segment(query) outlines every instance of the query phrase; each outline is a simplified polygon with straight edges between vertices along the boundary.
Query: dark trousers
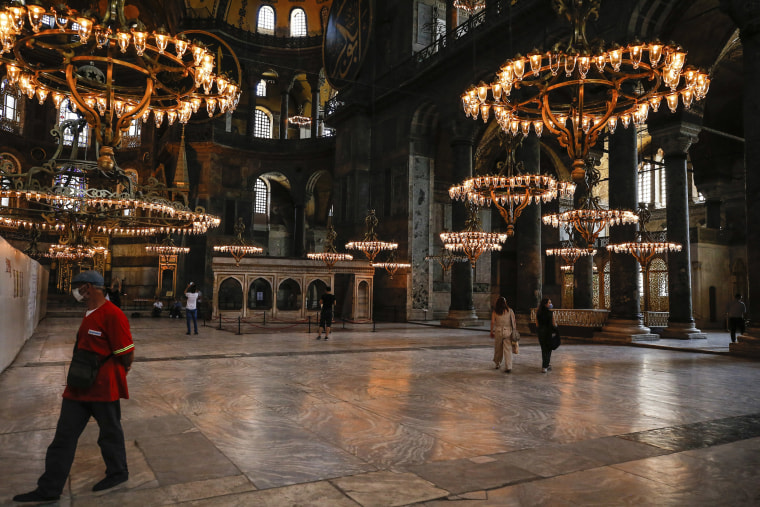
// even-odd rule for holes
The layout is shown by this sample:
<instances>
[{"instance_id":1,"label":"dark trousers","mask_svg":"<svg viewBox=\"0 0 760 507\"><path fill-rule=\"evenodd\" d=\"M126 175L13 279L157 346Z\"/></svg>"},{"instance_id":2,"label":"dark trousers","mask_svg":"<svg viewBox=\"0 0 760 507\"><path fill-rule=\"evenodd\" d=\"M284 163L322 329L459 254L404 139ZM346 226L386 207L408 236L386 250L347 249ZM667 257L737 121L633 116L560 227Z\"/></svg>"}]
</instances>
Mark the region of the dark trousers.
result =
<instances>
[{"instance_id":1,"label":"dark trousers","mask_svg":"<svg viewBox=\"0 0 760 507\"><path fill-rule=\"evenodd\" d=\"M745 333L745 328L744 319L740 317L738 318L732 316L729 320L729 327L731 339L732 342L736 342L736 331L739 330L741 335Z\"/></svg>"},{"instance_id":2,"label":"dark trousers","mask_svg":"<svg viewBox=\"0 0 760 507\"><path fill-rule=\"evenodd\" d=\"M47 449L44 474L38 479L38 489L45 496L55 496L61 494L71 469L79 437L85 428L91 416L97 421L100 431L97 442L106 466L106 475L111 476L128 473L124 436L120 420L121 416L119 400L112 402L82 402L63 399L54 439Z\"/></svg>"},{"instance_id":3,"label":"dark trousers","mask_svg":"<svg viewBox=\"0 0 760 507\"><path fill-rule=\"evenodd\" d=\"M550 364L552 349L550 344L551 338L551 330L547 336L543 333L539 333L539 342L541 350L542 362L542 368L548 368Z\"/></svg>"},{"instance_id":4,"label":"dark trousers","mask_svg":"<svg viewBox=\"0 0 760 507\"><path fill-rule=\"evenodd\" d=\"M195 309L186 309L186 313L187 331L188 335L191 331L191 319L194 326L194 331L196 335L198 333L197 318L197 308Z\"/></svg>"}]
</instances>

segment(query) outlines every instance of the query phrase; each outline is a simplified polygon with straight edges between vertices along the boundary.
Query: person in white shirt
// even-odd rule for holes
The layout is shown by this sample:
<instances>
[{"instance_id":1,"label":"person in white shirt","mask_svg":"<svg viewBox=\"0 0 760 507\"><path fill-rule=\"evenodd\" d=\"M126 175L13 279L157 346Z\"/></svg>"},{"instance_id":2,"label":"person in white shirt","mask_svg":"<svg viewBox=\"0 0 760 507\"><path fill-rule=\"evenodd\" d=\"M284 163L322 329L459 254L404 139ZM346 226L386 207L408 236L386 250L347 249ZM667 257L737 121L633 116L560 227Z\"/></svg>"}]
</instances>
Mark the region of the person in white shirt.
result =
<instances>
[{"instance_id":1,"label":"person in white shirt","mask_svg":"<svg viewBox=\"0 0 760 507\"><path fill-rule=\"evenodd\" d=\"M190 282L185 290L185 297L187 298L186 309L187 335L191 334L191 328L190 324L192 319L194 327L194 334L198 335L197 316L197 304L200 294L197 289L196 285L192 282Z\"/></svg>"}]
</instances>

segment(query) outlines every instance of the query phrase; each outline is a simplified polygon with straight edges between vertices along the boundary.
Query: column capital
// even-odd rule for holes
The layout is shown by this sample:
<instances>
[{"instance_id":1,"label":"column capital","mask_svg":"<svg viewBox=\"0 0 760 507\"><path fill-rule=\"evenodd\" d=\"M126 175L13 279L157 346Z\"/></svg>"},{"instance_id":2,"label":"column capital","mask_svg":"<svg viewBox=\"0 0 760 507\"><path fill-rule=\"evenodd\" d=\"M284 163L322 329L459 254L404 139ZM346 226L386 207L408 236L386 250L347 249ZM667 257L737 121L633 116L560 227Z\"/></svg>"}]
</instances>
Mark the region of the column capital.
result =
<instances>
[{"instance_id":1,"label":"column capital","mask_svg":"<svg viewBox=\"0 0 760 507\"><path fill-rule=\"evenodd\" d=\"M666 156L671 155L685 155L688 151L691 145L698 141L698 135L701 129L701 124L690 121L680 118L674 118L673 121L663 122L654 122L649 125L649 132L653 139L654 143L662 148Z\"/></svg>"},{"instance_id":2,"label":"column capital","mask_svg":"<svg viewBox=\"0 0 760 507\"><path fill-rule=\"evenodd\" d=\"M753 37L760 34L760 2L756 1L738 0L720 0L720 9L728 15L740 29L742 40L745 37Z\"/></svg>"}]
</instances>

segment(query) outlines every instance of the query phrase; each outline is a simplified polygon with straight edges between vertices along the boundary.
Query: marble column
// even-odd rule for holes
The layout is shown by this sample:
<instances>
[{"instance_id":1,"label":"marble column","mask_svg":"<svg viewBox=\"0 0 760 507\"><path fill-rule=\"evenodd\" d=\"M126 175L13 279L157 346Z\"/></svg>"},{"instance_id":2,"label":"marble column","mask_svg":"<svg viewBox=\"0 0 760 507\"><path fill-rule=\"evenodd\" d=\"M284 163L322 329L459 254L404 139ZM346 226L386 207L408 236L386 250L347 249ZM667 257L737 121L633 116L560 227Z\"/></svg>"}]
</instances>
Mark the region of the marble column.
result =
<instances>
[{"instance_id":1,"label":"marble column","mask_svg":"<svg viewBox=\"0 0 760 507\"><path fill-rule=\"evenodd\" d=\"M310 128L311 138L316 138L318 137L320 97L320 86L322 81L318 75L311 75L306 79L311 89L311 123Z\"/></svg>"},{"instance_id":2,"label":"marble column","mask_svg":"<svg viewBox=\"0 0 760 507\"><path fill-rule=\"evenodd\" d=\"M464 327L478 323L473 301L473 270L469 262L456 262L451 269L451 298L449 312L446 318L441 320L441 325L445 327ZM473 143L471 138L465 137L457 137L452 140L451 145L453 160L453 172L454 180L458 183L472 176L473 163L472 156ZM452 206L452 231L464 231L468 213L467 206L462 201L453 201ZM479 261L484 263L484 258Z\"/></svg>"},{"instance_id":3,"label":"marble column","mask_svg":"<svg viewBox=\"0 0 760 507\"><path fill-rule=\"evenodd\" d=\"M288 110L289 104L289 90L286 89L281 92L280 122L279 139L288 139L288 120L289 114Z\"/></svg>"},{"instance_id":4,"label":"marble column","mask_svg":"<svg viewBox=\"0 0 760 507\"><path fill-rule=\"evenodd\" d=\"M573 307L576 309L593 309L593 256L581 256L574 265L573 274L574 285L573 290ZM585 184L577 184L574 196L574 208L580 208L582 200L591 196ZM576 245L582 248L588 244L576 233Z\"/></svg>"},{"instance_id":5,"label":"marble column","mask_svg":"<svg viewBox=\"0 0 760 507\"><path fill-rule=\"evenodd\" d=\"M749 291L746 299L747 313L751 324L744 334L738 337L737 342L729 345L731 353L760 357L760 280L760 263L756 259L756 252L760 251L760 208L757 204L757 198L760 193L760 125L755 121L760 110L760 97L757 92L757 84L760 77L760 3L741 0L721 0L721 6L739 27L743 58L743 112L745 167L746 258Z\"/></svg>"},{"instance_id":6,"label":"marble column","mask_svg":"<svg viewBox=\"0 0 760 507\"><path fill-rule=\"evenodd\" d=\"M643 317L640 310L640 265L633 255L610 252L610 312L608 320L601 332L594 335L594 340L625 342L658 340L659 336L651 333L649 328L643 326ZM609 209L618 209L635 210L638 204L637 184L638 168L637 136L635 126L620 128L610 137L609 150ZM636 224L609 227L609 244L636 241Z\"/></svg>"},{"instance_id":7,"label":"marble column","mask_svg":"<svg viewBox=\"0 0 760 507\"><path fill-rule=\"evenodd\" d=\"M660 336L664 338L691 339L706 338L705 334L695 327L693 316L689 218L689 202L687 172L687 153L691 144L697 140L699 125L685 119L688 115L683 113L677 117L665 122L661 121L651 122L649 130L655 145L663 148L667 187L666 191L667 203L666 214L667 240L683 245L681 252L671 252L667 254L668 266L669 314L668 325Z\"/></svg>"},{"instance_id":8,"label":"marble column","mask_svg":"<svg viewBox=\"0 0 760 507\"><path fill-rule=\"evenodd\" d=\"M294 227L293 250L295 258L302 258L306 257L306 252L305 215L305 204L299 203L294 206L295 217L294 218Z\"/></svg>"},{"instance_id":9,"label":"marble column","mask_svg":"<svg viewBox=\"0 0 760 507\"><path fill-rule=\"evenodd\" d=\"M542 293L542 258L541 225L541 204L529 204L523 211L517 221L515 231L515 237L517 244L516 300L511 303L515 310L519 331L524 334L530 333L529 327L531 310L538 307ZM534 134L525 138L517 156L522 160L525 172L529 174L540 174L540 141Z\"/></svg>"}]
</instances>

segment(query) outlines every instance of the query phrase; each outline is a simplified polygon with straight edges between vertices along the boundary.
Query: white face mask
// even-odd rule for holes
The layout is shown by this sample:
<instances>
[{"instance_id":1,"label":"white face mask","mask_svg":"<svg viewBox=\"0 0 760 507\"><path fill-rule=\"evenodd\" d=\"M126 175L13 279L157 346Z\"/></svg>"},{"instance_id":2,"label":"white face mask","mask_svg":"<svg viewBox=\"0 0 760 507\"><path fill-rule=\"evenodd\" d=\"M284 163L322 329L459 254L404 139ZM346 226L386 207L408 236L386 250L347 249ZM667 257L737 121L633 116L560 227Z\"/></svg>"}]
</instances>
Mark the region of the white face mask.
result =
<instances>
[{"instance_id":1,"label":"white face mask","mask_svg":"<svg viewBox=\"0 0 760 507\"><path fill-rule=\"evenodd\" d=\"M84 295L80 293L80 288L76 288L71 290L71 292L77 301L77 302L81 302L83 301L85 297Z\"/></svg>"}]
</instances>

